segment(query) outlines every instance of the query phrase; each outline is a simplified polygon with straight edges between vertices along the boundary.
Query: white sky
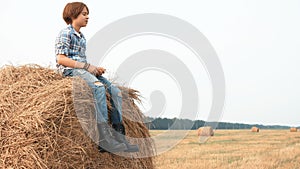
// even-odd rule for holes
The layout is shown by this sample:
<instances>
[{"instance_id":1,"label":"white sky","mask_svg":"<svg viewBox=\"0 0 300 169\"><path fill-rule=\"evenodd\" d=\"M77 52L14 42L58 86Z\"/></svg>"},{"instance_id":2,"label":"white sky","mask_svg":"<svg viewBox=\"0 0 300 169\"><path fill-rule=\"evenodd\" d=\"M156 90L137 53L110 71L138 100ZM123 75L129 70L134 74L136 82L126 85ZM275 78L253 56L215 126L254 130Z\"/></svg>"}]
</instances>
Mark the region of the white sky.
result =
<instances>
[{"instance_id":1,"label":"white sky","mask_svg":"<svg viewBox=\"0 0 300 169\"><path fill-rule=\"evenodd\" d=\"M226 81L226 104L221 121L249 123L290 125L300 126L300 56L300 9L300 1L294 0L283 1L275 0L261 0L191 1L158 0L146 1L131 0L125 1L117 1L113 0L104 2L88 0L84 1L90 9L90 20L88 26L81 30L88 40L101 28L114 21L130 15L144 13L161 13L178 17L190 23L199 29L208 39L215 49L223 67ZM54 65L54 40L60 30L66 26L61 17L63 8L68 1L55 1L45 0L41 1L27 0L15 0L5 1L1 0L0 15L1 24L0 41L1 50L0 59L0 65L11 63L15 65L30 63L35 63L45 66ZM197 81L200 93L204 92L201 98L201 113L199 117L205 120L205 113L209 108L211 96L209 83L205 74L194 75L204 81ZM141 91L145 98L149 98L151 90L159 89L166 90L171 79L153 72L151 77L165 82L159 87L155 88L150 82L148 87L138 82L144 78L139 75L131 85ZM180 109L175 98L179 98L181 93L168 91L166 95L167 103L165 116L172 116L170 112L175 113ZM115 62L119 62L112 52L112 59L106 61L104 66L113 72L116 68ZM131 48L130 44L136 44L140 39L133 39L128 45L124 44L128 50ZM162 49L169 49L170 42L166 42ZM151 44L146 41L144 47ZM144 36L144 41L150 40ZM191 65L192 69L198 65ZM170 84L174 89L176 85ZM149 71L147 77L151 76Z\"/></svg>"}]
</instances>

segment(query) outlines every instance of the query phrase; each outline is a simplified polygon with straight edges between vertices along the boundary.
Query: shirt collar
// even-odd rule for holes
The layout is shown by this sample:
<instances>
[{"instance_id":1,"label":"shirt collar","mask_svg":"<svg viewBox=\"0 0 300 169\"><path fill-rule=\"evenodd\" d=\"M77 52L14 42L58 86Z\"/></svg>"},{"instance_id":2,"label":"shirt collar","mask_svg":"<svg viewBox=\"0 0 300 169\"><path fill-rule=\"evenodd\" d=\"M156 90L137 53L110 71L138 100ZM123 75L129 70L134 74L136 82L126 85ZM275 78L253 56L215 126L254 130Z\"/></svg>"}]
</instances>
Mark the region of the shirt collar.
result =
<instances>
[{"instance_id":1,"label":"shirt collar","mask_svg":"<svg viewBox=\"0 0 300 169\"><path fill-rule=\"evenodd\" d=\"M72 33L73 33L80 38L84 37L82 33L81 32L77 32L71 24L69 26L70 30L71 28Z\"/></svg>"}]
</instances>

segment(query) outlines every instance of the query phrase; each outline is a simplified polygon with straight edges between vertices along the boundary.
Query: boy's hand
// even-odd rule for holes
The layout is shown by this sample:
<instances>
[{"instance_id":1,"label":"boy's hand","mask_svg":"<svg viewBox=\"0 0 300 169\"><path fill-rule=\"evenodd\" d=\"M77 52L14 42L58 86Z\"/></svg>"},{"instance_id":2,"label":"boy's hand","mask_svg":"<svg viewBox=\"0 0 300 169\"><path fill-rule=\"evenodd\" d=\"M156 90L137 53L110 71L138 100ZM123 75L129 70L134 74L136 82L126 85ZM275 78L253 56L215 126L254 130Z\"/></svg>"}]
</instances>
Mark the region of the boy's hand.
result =
<instances>
[{"instance_id":1,"label":"boy's hand","mask_svg":"<svg viewBox=\"0 0 300 169\"><path fill-rule=\"evenodd\" d=\"M97 67L97 69L100 74L101 75L105 73L106 69L102 67Z\"/></svg>"},{"instance_id":2,"label":"boy's hand","mask_svg":"<svg viewBox=\"0 0 300 169\"><path fill-rule=\"evenodd\" d=\"M86 70L92 74L96 76L99 76L103 74L104 72L105 74L106 69L102 67L97 67L88 63L84 63L76 61L74 67L75 68L85 69Z\"/></svg>"},{"instance_id":3,"label":"boy's hand","mask_svg":"<svg viewBox=\"0 0 300 169\"><path fill-rule=\"evenodd\" d=\"M97 67L93 65L89 65L86 70L90 72L92 74L96 76L103 74L100 72L99 71Z\"/></svg>"}]
</instances>

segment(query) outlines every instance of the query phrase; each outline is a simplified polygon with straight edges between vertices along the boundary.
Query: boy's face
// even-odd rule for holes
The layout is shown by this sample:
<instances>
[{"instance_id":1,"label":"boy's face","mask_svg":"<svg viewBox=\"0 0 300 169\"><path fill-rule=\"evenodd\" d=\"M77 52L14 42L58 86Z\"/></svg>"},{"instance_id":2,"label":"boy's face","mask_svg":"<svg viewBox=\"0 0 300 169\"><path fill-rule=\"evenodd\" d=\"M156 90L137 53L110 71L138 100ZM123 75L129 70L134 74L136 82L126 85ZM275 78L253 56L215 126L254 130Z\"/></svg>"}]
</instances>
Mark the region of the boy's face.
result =
<instances>
[{"instance_id":1,"label":"boy's face","mask_svg":"<svg viewBox=\"0 0 300 169\"><path fill-rule=\"evenodd\" d=\"M73 19L72 24L72 25L74 24L80 27L85 27L87 25L89 17L88 16L88 12L85 6L84 8L81 13L80 13L76 19Z\"/></svg>"}]
</instances>

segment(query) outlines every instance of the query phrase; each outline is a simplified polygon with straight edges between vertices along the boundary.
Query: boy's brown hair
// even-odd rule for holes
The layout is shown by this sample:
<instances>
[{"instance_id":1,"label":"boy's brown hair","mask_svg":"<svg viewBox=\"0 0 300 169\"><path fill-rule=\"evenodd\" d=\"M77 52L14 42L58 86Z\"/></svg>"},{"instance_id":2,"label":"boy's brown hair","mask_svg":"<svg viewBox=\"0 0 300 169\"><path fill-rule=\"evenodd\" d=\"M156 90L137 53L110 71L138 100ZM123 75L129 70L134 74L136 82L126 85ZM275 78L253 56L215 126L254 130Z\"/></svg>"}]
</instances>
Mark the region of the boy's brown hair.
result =
<instances>
[{"instance_id":1,"label":"boy's brown hair","mask_svg":"<svg viewBox=\"0 0 300 169\"><path fill-rule=\"evenodd\" d=\"M72 20L77 18L79 14L83 11L83 10L85 6L89 14L89 10L87 6L87 5L81 2L71 2L73 3L68 3L65 7L63 11L63 17L64 21L68 24L72 24Z\"/></svg>"}]
</instances>

